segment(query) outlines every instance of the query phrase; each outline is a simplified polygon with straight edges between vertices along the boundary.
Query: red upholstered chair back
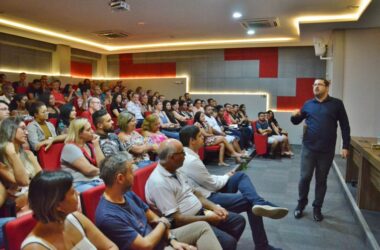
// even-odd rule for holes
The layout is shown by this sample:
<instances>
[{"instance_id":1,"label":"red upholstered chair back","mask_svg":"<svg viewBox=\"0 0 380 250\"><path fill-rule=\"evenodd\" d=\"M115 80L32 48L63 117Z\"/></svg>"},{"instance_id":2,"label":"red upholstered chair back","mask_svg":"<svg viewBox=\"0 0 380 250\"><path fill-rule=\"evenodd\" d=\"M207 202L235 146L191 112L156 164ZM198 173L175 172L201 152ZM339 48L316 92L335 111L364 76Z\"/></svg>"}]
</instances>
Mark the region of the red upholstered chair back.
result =
<instances>
[{"instance_id":1,"label":"red upholstered chair back","mask_svg":"<svg viewBox=\"0 0 380 250\"><path fill-rule=\"evenodd\" d=\"M256 147L256 151L257 155L263 155L267 154L268 144L267 139L268 141L268 139L267 135L262 135L257 132L256 125L257 121L253 121L251 124L254 132L254 143Z\"/></svg>"},{"instance_id":2,"label":"red upholstered chair back","mask_svg":"<svg viewBox=\"0 0 380 250\"><path fill-rule=\"evenodd\" d=\"M145 191L145 185L149 177L153 171L156 167L158 163L156 162L153 163L143 168L136 170L134 174L134 183L132 188L133 192L137 194L144 202L146 202Z\"/></svg>"},{"instance_id":3,"label":"red upholstered chair back","mask_svg":"<svg viewBox=\"0 0 380 250\"><path fill-rule=\"evenodd\" d=\"M153 113L148 111L147 111L146 112L145 111L143 115L145 116L143 117L147 117Z\"/></svg>"},{"instance_id":4,"label":"red upholstered chair back","mask_svg":"<svg viewBox=\"0 0 380 250\"><path fill-rule=\"evenodd\" d=\"M54 143L46 152L45 150L45 146L41 147L39 151L38 152L38 157L41 167L45 170L53 171L55 170L59 170L61 167L60 159L62 150L65 144L63 143Z\"/></svg>"},{"instance_id":5,"label":"red upholstered chair back","mask_svg":"<svg viewBox=\"0 0 380 250\"><path fill-rule=\"evenodd\" d=\"M95 222L95 212L101 197L104 192L105 188L104 184L89 189L85 191L80 194L82 209L83 214L85 214L94 224Z\"/></svg>"},{"instance_id":6,"label":"red upholstered chair back","mask_svg":"<svg viewBox=\"0 0 380 250\"><path fill-rule=\"evenodd\" d=\"M4 231L4 235L5 249L10 250L17 250L21 249L21 245L24 240L29 233L30 233L37 222L32 216L32 214L27 214L16 219L8 222L4 225L3 229Z\"/></svg>"},{"instance_id":7,"label":"red upholstered chair back","mask_svg":"<svg viewBox=\"0 0 380 250\"><path fill-rule=\"evenodd\" d=\"M47 120L55 126L53 127L57 127L58 125L58 119L56 118L50 118Z\"/></svg>"},{"instance_id":8,"label":"red upholstered chair back","mask_svg":"<svg viewBox=\"0 0 380 250\"><path fill-rule=\"evenodd\" d=\"M188 119L187 121L186 119L186 124L189 125L193 125L194 123L194 119Z\"/></svg>"}]
</instances>

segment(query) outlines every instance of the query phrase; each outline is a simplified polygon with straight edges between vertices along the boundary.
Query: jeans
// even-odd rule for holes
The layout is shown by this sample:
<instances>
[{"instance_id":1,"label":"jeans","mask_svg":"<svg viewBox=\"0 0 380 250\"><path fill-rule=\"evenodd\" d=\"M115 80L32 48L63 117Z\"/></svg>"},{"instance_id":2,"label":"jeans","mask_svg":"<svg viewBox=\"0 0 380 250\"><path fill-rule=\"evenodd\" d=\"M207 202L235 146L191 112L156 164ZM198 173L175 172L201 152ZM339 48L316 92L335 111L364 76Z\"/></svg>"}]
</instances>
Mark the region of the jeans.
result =
<instances>
[{"instance_id":1,"label":"jeans","mask_svg":"<svg viewBox=\"0 0 380 250\"><path fill-rule=\"evenodd\" d=\"M245 226L246 223L244 217L238 214L231 212L229 212L229 214L226 220L220 223L216 226L211 226L218 240L221 245L223 250L235 250L238 242L242 233L243 233Z\"/></svg>"},{"instance_id":2,"label":"jeans","mask_svg":"<svg viewBox=\"0 0 380 250\"><path fill-rule=\"evenodd\" d=\"M143 168L153 163L153 161L149 160L144 160L134 163L136 164L138 168Z\"/></svg>"},{"instance_id":3,"label":"jeans","mask_svg":"<svg viewBox=\"0 0 380 250\"><path fill-rule=\"evenodd\" d=\"M322 207L327 188L327 178L334 156L335 152L334 151L326 153L316 152L310 150L303 146L301 154L301 169L299 185L299 205L303 208L307 205L308 201L308 195L310 186L310 182L313 176L314 171L315 169L315 176L316 180L315 185L315 199L313 203L313 207L320 208Z\"/></svg>"},{"instance_id":4,"label":"jeans","mask_svg":"<svg viewBox=\"0 0 380 250\"><path fill-rule=\"evenodd\" d=\"M167 137L172 138L179 140L179 132L168 131L166 130L161 130L161 132L167 136Z\"/></svg>"},{"instance_id":5,"label":"jeans","mask_svg":"<svg viewBox=\"0 0 380 250\"><path fill-rule=\"evenodd\" d=\"M75 182L74 185L74 189L79 193L81 193L93 187L95 187L104 183L103 182L101 179L98 178L90 181L83 181Z\"/></svg>"},{"instance_id":6,"label":"jeans","mask_svg":"<svg viewBox=\"0 0 380 250\"><path fill-rule=\"evenodd\" d=\"M1 248L4 247L4 242L3 227L6 223L10 221L16 219L13 217L6 217L4 218L0 218L0 246Z\"/></svg>"},{"instance_id":7,"label":"jeans","mask_svg":"<svg viewBox=\"0 0 380 250\"><path fill-rule=\"evenodd\" d=\"M220 205L229 211L237 213L247 212L248 219L251 229L252 237L254 242L257 249L264 248L268 246L268 242L263 222L262 217L257 216L252 213L252 206L256 204L259 205L273 205L265 200L257 194L256 190L252 183L250 179L246 174L241 172L237 172L232 176L230 178L224 187L219 192L211 194L208 199L213 202ZM241 193L237 193L238 190Z\"/></svg>"}]
</instances>

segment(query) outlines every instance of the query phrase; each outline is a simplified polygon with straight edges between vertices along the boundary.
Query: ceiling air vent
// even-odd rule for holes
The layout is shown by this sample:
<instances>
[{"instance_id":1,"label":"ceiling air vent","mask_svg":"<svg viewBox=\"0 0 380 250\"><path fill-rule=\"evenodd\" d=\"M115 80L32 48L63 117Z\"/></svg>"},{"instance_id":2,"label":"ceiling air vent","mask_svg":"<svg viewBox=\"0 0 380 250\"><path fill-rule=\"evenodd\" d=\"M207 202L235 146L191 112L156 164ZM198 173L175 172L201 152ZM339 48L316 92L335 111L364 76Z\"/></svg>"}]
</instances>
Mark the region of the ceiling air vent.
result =
<instances>
[{"instance_id":1,"label":"ceiling air vent","mask_svg":"<svg viewBox=\"0 0 380 250\"><path fill-rule=\"evenodd\" d=\"M126 32L121 31L117 31L110 30L106 31L102 31L94 32L97 36L104 37L108 39L116 39L125 38L129 36Z\"/></svg>"},{"instance_id":2,"label":"ceiling air vent","mask_svg":"<svg viewBox=\"0 0 380 250\"><path fill-rule=\"evenodd\" d=\"M253 19L247 19L240 21L241 25L246 29L249 30L253 30L263 28L275 28L279 27L280 23L278 18L257 18Z\"/></svg>"}]
</instances>

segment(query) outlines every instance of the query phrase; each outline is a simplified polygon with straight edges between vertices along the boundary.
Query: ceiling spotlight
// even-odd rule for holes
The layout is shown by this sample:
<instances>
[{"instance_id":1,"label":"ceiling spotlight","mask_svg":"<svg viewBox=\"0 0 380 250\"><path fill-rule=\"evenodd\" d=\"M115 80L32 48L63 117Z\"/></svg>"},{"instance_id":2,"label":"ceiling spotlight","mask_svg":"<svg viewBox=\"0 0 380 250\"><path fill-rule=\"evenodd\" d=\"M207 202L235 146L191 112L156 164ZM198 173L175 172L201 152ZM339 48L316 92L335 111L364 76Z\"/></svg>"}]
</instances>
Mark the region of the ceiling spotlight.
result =
<instances>
[{"instance_id":1,"label":"ceiling spotlight","mask_svg":"<svg viewBox=\"0 0 380 250\"><path fill-rule=\"evenodd\" d=\"M247 31L247 34L250 35L254 35L255 33L255 31L251 29Z\"/></svg>"},{"instance_id":2,"label":"ceiling spotlight","mask_svg":"<svg viewBox=\"0 0 380 250\"><path fill-rule=\"evenodd\" d=\"M232 16L234 19L238 19L242 17L242 14L239 12L234 12Z\"/></svg>"}]
</instances>

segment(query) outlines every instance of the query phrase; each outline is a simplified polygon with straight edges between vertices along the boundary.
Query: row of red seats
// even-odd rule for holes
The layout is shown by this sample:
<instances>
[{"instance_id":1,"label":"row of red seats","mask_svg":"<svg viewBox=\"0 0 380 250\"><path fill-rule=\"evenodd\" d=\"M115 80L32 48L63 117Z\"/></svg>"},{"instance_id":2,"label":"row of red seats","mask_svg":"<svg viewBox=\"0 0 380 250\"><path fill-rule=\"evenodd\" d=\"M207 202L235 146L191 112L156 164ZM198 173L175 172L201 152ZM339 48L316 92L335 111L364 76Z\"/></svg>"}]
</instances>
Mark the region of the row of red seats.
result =
<instances>
[{"instance_id":1,"label":"row of red seats","mask_svg":"<svg viewBox=\"0 0 380 250\"><path fill-rule=\"evenodd\" d=\"M36 224L36 220L33 218L32 214L28 214L9 222L4 225L4 233L5 249L10 250L19 250L23 241L33 228ZM97 206L102 195L105 189L105 185L100 185L83 192L80 196L82 208L82 211L94 224L95 220L95 214ZM136 170L134 178L134 183L132 189L144 202L146 202L145 193L145 185L150 175L153 171L157 165L157 161L148 166L141 169Z\"/></svg>"}]
</instances>

